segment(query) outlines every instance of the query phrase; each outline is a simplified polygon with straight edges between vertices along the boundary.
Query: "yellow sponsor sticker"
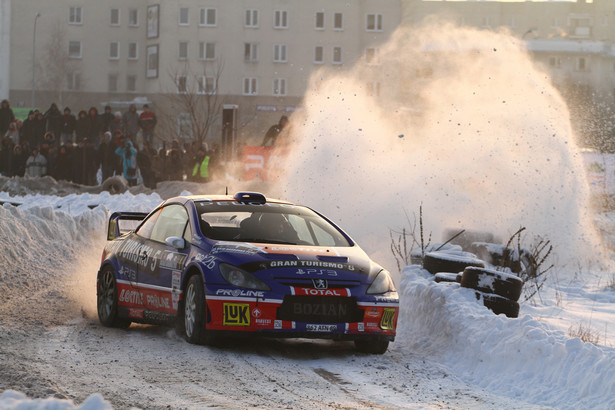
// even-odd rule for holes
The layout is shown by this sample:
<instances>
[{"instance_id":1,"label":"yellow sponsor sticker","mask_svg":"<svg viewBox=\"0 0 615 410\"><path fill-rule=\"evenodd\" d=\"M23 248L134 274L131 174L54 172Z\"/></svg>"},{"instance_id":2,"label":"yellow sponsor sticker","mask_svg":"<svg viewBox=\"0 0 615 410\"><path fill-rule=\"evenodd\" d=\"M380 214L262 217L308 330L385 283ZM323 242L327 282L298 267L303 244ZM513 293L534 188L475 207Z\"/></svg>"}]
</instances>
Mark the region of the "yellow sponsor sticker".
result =
<instances>
[{"instance_id":1,"label":"yellow sponsor sticker","mask_svg":"<svg viewBox=\"0 0 615 410\"><path fill-rule=\"evenodd\" d=\"M395 309L387 308L385 308L383 312L381 321L380 325L381 329L386 330L394 330L394 325Z\"/></svg>"},{"instance_id":2,"label":"yellow sponsor sticker","mask_svg":"<svg viewBox=\"0 0 615 410\"><path fill-rule=\"evenodd\" d=\"M223 306L223 325L228 326L250 326L250 305L241 303L224 303Z\"/></svg>"}]
</instances>

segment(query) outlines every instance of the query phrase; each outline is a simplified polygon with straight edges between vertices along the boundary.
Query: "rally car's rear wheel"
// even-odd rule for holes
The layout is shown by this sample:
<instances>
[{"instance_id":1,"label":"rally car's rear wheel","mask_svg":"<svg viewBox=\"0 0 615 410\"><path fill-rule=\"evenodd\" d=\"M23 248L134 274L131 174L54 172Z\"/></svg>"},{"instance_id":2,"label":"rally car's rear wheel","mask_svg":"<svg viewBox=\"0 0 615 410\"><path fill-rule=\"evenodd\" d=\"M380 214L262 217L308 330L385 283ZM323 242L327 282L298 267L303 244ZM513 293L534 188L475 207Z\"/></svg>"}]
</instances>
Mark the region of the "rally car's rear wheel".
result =
<instances>
[{"instance_id":1,"label":"rally car's rear wheel","mask_svg":"<svg viewBox=\"0 0 615 410\"><path fill-rule=\"evenodd\" d=\"M383 354L388 350L389 341L380 339L362 339L354 341L356 349L361 352L373 354Z\"/></svg>"},{"instance_id":2,"label":"rally car's rear wheel","mask_svg":"<svg viewBox=\"0 0 615 410\"><path fill-rule=\"evenodd\" d=\"M97 289L97 307L99 319L104 326L111 327L128 328L131 323L130 321L119 317L118 312L118 294L117 283L113 269L107 266L102 272L99 281Z\"/></svg>"},{"instance_id":3,"label":"rally car's rear wheel","mask_svg":"<svg viewBox=\"0 0 615 410\"><path fill-rule=\"evenodd\" d=\"M205 298L203 280L199 274L190 277L186 288L183 315L184 338L190 343L197 344L212 344L214 341L213 337L207 332L206 327L207 308Z\"/></svg>"}]
</instances>

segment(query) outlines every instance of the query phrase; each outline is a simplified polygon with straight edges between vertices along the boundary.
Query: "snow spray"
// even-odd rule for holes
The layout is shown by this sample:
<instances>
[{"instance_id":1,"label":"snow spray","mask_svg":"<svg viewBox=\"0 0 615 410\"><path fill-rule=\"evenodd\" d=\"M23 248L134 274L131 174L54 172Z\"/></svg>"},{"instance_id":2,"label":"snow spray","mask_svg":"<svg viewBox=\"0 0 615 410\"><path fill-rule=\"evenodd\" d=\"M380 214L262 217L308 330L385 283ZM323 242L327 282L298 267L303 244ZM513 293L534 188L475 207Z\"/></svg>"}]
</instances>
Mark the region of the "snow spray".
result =
<instances>
[{"instance_id":1,"label":"snow spray","mask_svg":"<svg viewBox=\"0 0 615 410\"><path fill-rule=\"evenodd\" d=\"M589 191L566 104L547 76L530 58L522 41L504 33L457 27L447 22L432 21L417 29L403 27L397 30L368 65L363 58L345 72L321 70L312 76L303 104L304 110L291 117L294 141L285 176L283 198L313 206L343 226L372 257L391 270L397 270L390 248L390 229L401 230L422 207L426 241L432 231L432 242L441 240L445 228L466 228L491 231L506 240L521 227L527 227L527 232L551 240L557 264L563 264L590 256L589 250L598 244L588 212Z\"/></svg>"}]
</instances>

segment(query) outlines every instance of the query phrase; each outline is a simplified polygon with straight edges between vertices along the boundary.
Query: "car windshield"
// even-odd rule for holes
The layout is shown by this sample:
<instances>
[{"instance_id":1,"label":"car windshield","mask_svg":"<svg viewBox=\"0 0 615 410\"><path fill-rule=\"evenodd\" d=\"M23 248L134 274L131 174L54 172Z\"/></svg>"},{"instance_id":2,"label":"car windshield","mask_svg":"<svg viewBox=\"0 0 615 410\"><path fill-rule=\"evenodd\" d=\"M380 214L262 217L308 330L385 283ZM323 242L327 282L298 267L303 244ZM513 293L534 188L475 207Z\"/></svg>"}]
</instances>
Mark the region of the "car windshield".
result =
<instances>
[{"instance_id":1,"label":"car windshield","mask_svg":"<svg viewBox=\"0 0 615 410\"><path fill-rule=\"evenodd\" d=\"M197 201L196 206L199 216L199 220L202 233L209 238L218 240L263 243L322 246L346 247L351 245L344 235L326 220L308 208L294 205L271 203L261 204L245 204L229 201Z\"/></svg>"}]
</instances>

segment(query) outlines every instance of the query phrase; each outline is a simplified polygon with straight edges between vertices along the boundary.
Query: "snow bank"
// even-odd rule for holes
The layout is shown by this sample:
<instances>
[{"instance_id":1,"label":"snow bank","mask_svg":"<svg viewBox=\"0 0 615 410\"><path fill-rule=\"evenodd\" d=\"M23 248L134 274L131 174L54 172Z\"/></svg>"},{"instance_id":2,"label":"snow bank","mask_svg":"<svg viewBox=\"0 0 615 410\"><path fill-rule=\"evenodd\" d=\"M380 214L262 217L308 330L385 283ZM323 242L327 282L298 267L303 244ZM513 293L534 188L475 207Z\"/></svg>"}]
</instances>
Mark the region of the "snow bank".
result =
<instances>
[{"instance_id":1,"label":"snow bank","mask_svg":"<svg viewBox=\"0 0 615 410\"><path fill-rule=\"evenodd\" d=\"M403 270L400 291L402 303L400 313L400 324L396 343L410 352L428 355L448 366L462 378L489 391L541 405L554 406L560 408L615 408L615 349L595 346L577 339L569 339L561 332L553 330L544 323L528 315L523 316L523 306L519 319L510 319L501 314L497 316L477 302L473 290L462 288L452 283L435 284L431 275L417 266L410 266Z\"/></svg>"},{"instance_id":2,"label":"snow bank","mask_svg":"<svg viewBox=\"0 0 615 410\"><path fill-rule=\"evenodd\" d=\"M76 406L72 401L52 398L42 399L29 399L22 393L10 390L8 390L0 395L0 408L7 410L27 410L31 409L42 410L68 410L72 409L89 410L105 410L112 409L110 403L106 401L98 394L94 394L88 397L80 406Z\"/></svg>"}]
</instances>

